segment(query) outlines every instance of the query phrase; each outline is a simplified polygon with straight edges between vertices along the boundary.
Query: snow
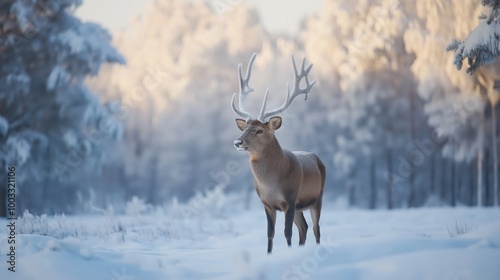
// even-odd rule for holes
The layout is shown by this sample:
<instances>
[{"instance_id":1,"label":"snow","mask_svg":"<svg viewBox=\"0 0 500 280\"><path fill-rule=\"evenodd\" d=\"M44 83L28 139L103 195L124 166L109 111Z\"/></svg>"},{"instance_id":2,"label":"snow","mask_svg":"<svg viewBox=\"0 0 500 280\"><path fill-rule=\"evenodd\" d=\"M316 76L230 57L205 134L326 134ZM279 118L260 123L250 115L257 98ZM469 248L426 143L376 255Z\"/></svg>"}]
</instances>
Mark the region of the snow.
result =
<instances>
[{"instance_id":1,"label":"snow","mask_svg":"<svg viewBox=\"0 0 500 280\"><path fill-rule=\"evenodd\" d=\"M170 208L151 210L145 214L142 208L133 215L114 215L112 211L106 211L104 215L92 216L85 215L68 217L35 217L25 213L25 219L18 219L18 230L25 232L31 229L46 234L16 234L16 273L10 272L5 261L7 232L0 233L0 252L3 257L0 267L0 279L46 279L49 274L51 279L111 279L115 280L136 279L407 279L443 279L498 279L500 268L498 262L500 255L500 210L493 208L437 208L396 210L392 211L340 210L327 205L321 216L322 245L316 246L311 228L305 246L297 247L298 235L294 227L293 248L287 248L283 233L283 214L278 215L274 250L270 256L266 254L266 224L264 210L254 201L250 210L235 209L224 215L211 216L203 208L200 215L190 217L173 215ZM455 237L450 236L465 225L469 231Z\"/></svg>"},{"instance_id":2,"label":"snow","mask_svg":"<svg viewBox=\"0 0 500 280\"><path fill-rule=\"evenodd\" d=\"M468 57L469 67L466 73L473 74L477 68L484 64L493 63L500 53L500 46L497 38L500 33L500 23L497 18L498 14L498 5L496 4L483 2L483 6L490 6L491 9L488 18L484 15L480 17L482 20L469 34L464 42L454 39L447 48L448 52L452 50L455 52L454 63L459 70L461 69L464 59Z\"/></svg>"},{"instance_id":3,"label":"snow","mask_svg":"<svg viewBox=\"0 0 500 280\"><path fill-rule=\"evenodd\" d=\"M10 137L6 142L6 146L9 147L10 153L14 155L14 157L20 165L24 164L30 158L31 152L30 154L31 146L28 142L27 142L25 138L15 135L17 136Z\"/></svg>"},{"instance_id":4,"label":"snow","mask_svg":"<svg viewBox=\"0 0 500 280\"><path fill-rule=\"evenodd\" d=\"M464 53L469 54L473 53L479 47L484 47L494 53L498 53L500 51L497 37L500 32L500 26L499 22L495 21L489 24L483 20L479 24L468 36L466 41L464 43ZM491 58L494 59L495 57Z\"/></svg>"},{"instance_id":5,"label":"snow","mask_svg":"<svg viewBox=\"0 0 500 280\"><path fill-rule=\"evenodd\" d=\"M56 65L52 70L48 78L47 77L46 87L48 91L54 90L59 87L63 87L65 85L69 82L71 78L71 74L63 67L59 65Z\"/></svg>"}]
</instances>

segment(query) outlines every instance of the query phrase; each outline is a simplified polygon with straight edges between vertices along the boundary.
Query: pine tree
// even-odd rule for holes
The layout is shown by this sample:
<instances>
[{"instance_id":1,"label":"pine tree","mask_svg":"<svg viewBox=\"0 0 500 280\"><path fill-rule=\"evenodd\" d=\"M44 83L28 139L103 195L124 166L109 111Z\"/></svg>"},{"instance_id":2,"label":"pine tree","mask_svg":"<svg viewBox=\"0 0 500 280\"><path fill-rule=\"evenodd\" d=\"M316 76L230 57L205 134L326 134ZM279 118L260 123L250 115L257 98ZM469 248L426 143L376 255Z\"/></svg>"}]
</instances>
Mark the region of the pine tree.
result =
<instances>
[{"instance_id":1,"label":"pine tree","mask_svg":"<svg viewBox=\"0 0 500 280\"><path fill-rule=\"evenodd\" d=\"M454 39L447 48L448 51L454 51L454 63L459 71L462 69L463 61L466 58L469 66L466 71L468 74L473 75L481 66L495 62L500 53L500 0L482 0L482 5L489 8L489 15L482 14L479 18L481 20L477 27L472 30L464 41ZM491 129L491 133L492 137L491 141L493 157L493 178L494 198L493 200L494 206L498 206L498 162L496 128L496 117L495 113L497 104L500 99L498 91L498 87L494 86L495 80L500 82L500 77L495 69L489 69L488 73L479 73L476 75L482 96L485 96L491 107L492 114ZM482 154L478 162L478 168L482 169ZM478 205L481 205L481 196L479 192L478 197ZM481 176L479 176L478 185L481 186ZM481 124L482 128L484 132L484 125Z\"/></svg>"},{"instance_id":2,"label":"pine tree","mask_svg":"<svg viewBox=\"0 0 500 280\"><path fill-rule=\"evenodd\" d=\"M34 0L11 0L3 3L0 7L0 171L0 179L4 182L5 170L13 164L19 172L16 180L22 188L18 190L18 195L23 195L24 207L35 208L39 205L54 205L55 210L66 206L57 204L63 200L69 205L68 197L74 200L78 188L64 189L78 175L90 170L94 171L102 155L106 139L116 139L119 135L120 130L111 113L85 85L85 77L97 75L103 63L125 63L124 58L110 45L111 35L98 25L91 23L83 23L72 15L71 10L81 5L81 0L52 1ZM51 195L61 191L61 195Z\"/></svg>"},{"instance_id":3,"label":"pine tree","mask_svg":"<svg viewBox=\"0 0 500 280\"><path fill-rule=\"evenodd\" d=\"M467 59L469 66L466 71L471 75L481 66L493 62L500 54L500 42L499 38L500 32L500 0L482 0L482 5L491 9L488 15L483 14L479 17L481 20L478 26L470 32L466 39L462 41L455 39L448 45L447 50L455 52L454 63L459 70L462 68L463 60Z\"/></svg>"}]
</instances>

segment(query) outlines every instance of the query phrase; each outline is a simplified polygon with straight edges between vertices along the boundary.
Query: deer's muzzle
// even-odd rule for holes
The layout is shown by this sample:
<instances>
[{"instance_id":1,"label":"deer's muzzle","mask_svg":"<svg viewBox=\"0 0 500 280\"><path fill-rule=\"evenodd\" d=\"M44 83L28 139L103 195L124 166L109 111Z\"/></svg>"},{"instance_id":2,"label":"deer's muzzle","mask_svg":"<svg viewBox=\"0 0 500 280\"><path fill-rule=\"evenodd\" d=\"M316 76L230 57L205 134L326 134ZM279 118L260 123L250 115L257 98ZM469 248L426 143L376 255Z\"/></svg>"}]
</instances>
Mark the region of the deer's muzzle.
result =
<instances>
[{"instance_id":1,"label":"deer's muzzle","mask_svg":"<svg viewBox=\"0 0 500 280\"><path fill-rule=\"evenodd\" d=\"M243 140L239 139L235 139L233 143L234 143L234 147L239 151L246 151L247 149L247 147L243 147L242 144L243 146Z\"/></svg>"}]
</instances>

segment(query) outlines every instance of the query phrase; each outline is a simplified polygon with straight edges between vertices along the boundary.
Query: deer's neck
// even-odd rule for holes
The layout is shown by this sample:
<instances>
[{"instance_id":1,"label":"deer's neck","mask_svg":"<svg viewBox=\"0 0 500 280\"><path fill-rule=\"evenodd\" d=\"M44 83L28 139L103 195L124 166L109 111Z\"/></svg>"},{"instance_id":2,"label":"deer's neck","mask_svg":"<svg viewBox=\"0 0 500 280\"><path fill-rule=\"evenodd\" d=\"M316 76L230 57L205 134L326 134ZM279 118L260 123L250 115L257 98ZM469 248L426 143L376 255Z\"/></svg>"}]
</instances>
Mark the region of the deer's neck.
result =
<instances>
[{"instance_id":1,"label":"deer's neck","mask_svg":"<svg viewBox=\"0 0 500 280\"><path fill-rule=\"evenodd\" d=\"M262 151L258 153L254 153L250 155L250 163L253 173L257 180L264 179L280 175L279 171L283 170L284 173L288 169L289 163L288 159L284 151L283 151L276 138L274 138Z\"/></svg>"}]
</instances>

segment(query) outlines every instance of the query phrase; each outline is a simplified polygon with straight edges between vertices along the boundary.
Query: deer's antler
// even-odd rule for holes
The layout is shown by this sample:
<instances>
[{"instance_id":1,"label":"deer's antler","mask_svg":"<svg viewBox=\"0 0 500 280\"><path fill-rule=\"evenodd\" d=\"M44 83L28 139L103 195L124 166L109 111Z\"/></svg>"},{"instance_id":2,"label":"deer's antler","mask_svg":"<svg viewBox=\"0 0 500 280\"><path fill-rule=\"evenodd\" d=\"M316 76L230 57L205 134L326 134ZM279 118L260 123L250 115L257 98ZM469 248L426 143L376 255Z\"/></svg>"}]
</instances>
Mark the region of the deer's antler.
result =
<instances>
[{"instance_id":1,"label":"deer's antler","mask_svg":"<svg viewBox=\"0 0 500 280\"><path fill-rule=\"evenodd\" d=\"M266 112L266 106L268 93L269 89L266 92L258 119L260 122L265 122L268 117L274 116L279 114L286 110L290 105L295 98L301 94L305 94L305 100L307 100L307 94L310 92L316 81L310 83L308 77L309 72L312 68L313 64L311 64L305 67L305 58L302 60L301 71L302 72L298 73L297 68L295 62L294 56L292 54L292 63L295 75L294 80L294 87L290 92L289 88L289 84L287 82L286 91L286 97L285 101L282 106L276 109ZM306 85L304 88L300 88L300 84L303 78L305 78Z\"/></svg>"},{"instance_id":2,"label":"deer's antler","mask_svg":"<svg viewBox=\"0 0 500 280\"><path fill-rule=\"evenodd\" d=\"M243 118L247 119L247 120L252 118L250 114L246 111L245 106L245 102L248 94L255 90L249 86L249 81L251 74L253 63L257 54L254 52L248 64L245 78L243 78L242 71L242 66L241 62L238 66L239 86L240 84L239 93L239 110L235 105L236 92L233 94L231 102L233 111L238 115Z\"/></svg>"}]
</instances>

